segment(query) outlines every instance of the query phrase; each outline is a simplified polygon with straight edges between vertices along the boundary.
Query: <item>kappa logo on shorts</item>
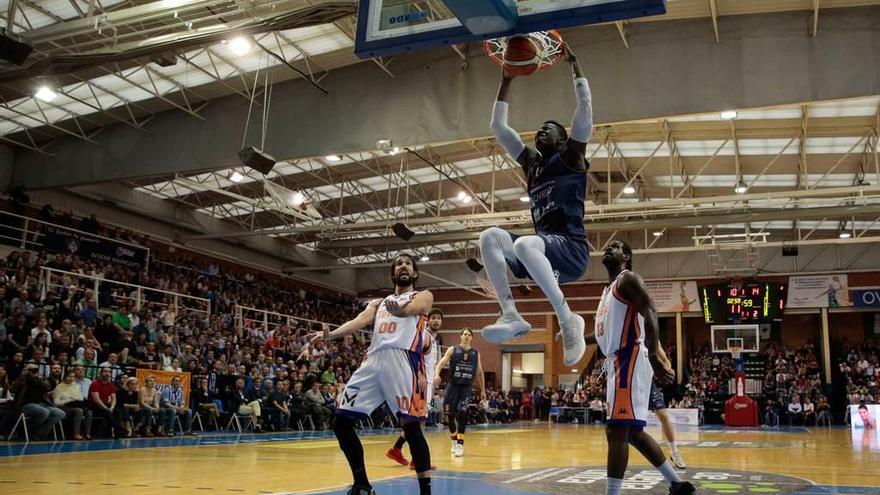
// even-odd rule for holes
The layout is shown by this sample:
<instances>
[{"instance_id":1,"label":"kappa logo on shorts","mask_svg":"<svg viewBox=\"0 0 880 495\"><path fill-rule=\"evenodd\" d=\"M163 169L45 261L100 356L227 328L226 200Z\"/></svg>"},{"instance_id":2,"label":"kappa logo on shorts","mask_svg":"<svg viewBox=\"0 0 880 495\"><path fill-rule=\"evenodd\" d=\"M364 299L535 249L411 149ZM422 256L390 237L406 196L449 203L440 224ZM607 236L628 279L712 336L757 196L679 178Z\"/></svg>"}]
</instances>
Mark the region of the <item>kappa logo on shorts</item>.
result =
<instances>
[{"instance_id":1,"label":"kappa logo on shorts","mask_svg":"<svg viewBox=\"0 0 880 495\"><path fill-rule=\"evenodd\" d=\"M352 390L347 389L343 392L342 405L354 406L357 397L360 390L356 388L352 388Z\"/></svg>"},{"instance_id":2,"label":"kappa logo on shorts","mask_svg":"<svg viewBox=\"0 0 880 495\"><path fill-rule=\"evenodd\" d=\"M621 408L618 410L618 414L625 415L629 414L629 410L625 408Z\"/></svg>"}]
</instances>

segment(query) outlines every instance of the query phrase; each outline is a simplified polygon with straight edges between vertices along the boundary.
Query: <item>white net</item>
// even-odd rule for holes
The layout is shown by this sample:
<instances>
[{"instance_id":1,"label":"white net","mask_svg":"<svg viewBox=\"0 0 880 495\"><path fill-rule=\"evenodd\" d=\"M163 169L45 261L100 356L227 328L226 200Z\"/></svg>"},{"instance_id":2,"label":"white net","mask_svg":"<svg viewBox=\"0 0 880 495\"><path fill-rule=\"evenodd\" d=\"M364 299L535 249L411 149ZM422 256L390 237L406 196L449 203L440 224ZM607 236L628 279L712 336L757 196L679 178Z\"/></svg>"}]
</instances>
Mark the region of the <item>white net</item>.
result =
<instances>
[{"instance_id":1,"label":"white net","mask_svg":"<svg viewBox=\"0 0 880 495\"><path fill-rule=\"evenodd\" d=\"M484 46L488 55L493 61L499 65L505 65L504 53L510 38L518 36L527 36L535 40L537 45L540 49L538 54L539 62L539 70L552 66L556 63L563 57L565 44L561 36L558 32L553 30L549 31L542 31L508 37L499 38L485 41Z\"/></svg>"}]
</instances>

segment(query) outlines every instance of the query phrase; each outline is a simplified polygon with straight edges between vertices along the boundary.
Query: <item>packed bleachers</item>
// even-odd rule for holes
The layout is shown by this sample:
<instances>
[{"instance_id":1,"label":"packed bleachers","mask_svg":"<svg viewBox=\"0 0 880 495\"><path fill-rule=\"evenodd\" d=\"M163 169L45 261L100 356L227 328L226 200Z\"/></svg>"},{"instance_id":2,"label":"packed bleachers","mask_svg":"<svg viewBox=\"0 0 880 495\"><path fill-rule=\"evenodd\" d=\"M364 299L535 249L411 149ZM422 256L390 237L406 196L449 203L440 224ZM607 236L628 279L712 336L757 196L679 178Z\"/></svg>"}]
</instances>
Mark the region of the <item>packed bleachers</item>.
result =
<instances>
[{"instance_id":1,"label":"packed bleachers","mask_svg":"<svg viewBox=\"0 0 880 495\"><path fill-rule=\"evenodd\" d=\"M6 435L21 411L34 418L32 428L37 438L50 434L45 426L66 415L68 421L82 416L103 417L114 435L169 434L174 427L191 432L191 418L198 412L212 420L220 411L249 413L261 429L285 429L299 426L303 420L322 428L335 404L337 393L363 358L366 342L357 338L329 344L309 345L307 334L320 329L320 322L339 324L352 317L359 308L354 298L215 260L154 248L149 271L43 252L13 251L0 264L0 435ZM191 372L194 393L206 379L205 393L192 394L191 413L177 426L164 421L174 410L163 397L156 397L156 411L125 386L137 369ZM113 281L210 299L211 313L175 307L170 297L147 297L139 306L128 288ZM137 243L147 242L142 238L121 230L104 228L94 217L77 224L69 214L56 215L43 208L40 219ZM102 383L102 369L110 370L109 383L115 383L116 404L109 408L92 399L91 384ZM268 326L246 318L236 321L236 308L243 306L265 309L284 316ZM71 272L57 283L47 286L41 276L41 266ZM54 403L44 395L59 388L70 392ZM107 281L96 294L90 276ZM91 436L75 419L77 436ZM255 411L252 404L261 398L262 409ZM67 373L75 384L62 384ZM109 399L107 386L100 396Z\"/></svg>"}]
</instances>

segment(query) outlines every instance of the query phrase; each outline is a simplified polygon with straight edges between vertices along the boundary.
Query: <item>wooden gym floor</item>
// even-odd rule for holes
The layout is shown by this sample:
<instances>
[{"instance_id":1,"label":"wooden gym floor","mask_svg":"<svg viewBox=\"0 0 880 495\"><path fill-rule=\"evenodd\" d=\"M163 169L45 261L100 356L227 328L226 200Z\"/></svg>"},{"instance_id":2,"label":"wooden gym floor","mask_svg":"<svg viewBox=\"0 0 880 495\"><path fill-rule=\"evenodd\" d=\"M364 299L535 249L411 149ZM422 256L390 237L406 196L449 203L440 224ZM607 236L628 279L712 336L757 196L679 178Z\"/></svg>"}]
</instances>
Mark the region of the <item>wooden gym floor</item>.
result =
<instances>
[{"instance_id":1,"label":"wooden gym floor","mask_svg":"<svg viewBox=\"0 0 880 495\"><path fill-rule=\"evenodd\" d=\"M347 465L330 432L265 435L201 435L195 438L143 439L82 443L0 444L0 493L36 495L65 493L97 495L110 494L177 494L206 493L229 494L343 493L351 477ZM701 494L820 494L835 493L880 494L880 433L854 434L844 428L734 429L711 427L678 432L679 441L689 467L682 476L693 481ZM441 429L428 429L433 461L438 467L434 483L434 494L533 494L604 493L605 438L602 426L523 424L471 428L467 436L465 458L451 457L448 435ZM383 454L395 437L392 430L368 432L362 436L369 474L379 495L416 494L416 483L408 469L390 462ZM664 483L636 452L631 449L631 464L623 494L667 494ZM657 437L660 431L648 428Z\"/></svg>"}]
</instances>

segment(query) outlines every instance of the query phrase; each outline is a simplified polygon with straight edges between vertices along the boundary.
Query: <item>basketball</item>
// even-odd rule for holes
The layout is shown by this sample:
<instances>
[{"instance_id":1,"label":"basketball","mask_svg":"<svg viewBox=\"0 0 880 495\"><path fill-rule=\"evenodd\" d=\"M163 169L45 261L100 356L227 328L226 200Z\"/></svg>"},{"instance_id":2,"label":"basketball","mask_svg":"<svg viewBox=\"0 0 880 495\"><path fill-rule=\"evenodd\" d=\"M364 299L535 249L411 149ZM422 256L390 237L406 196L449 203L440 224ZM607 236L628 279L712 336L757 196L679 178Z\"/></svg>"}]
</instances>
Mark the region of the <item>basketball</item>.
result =
<instances>
[{"instance_id":1,"label":"basketball","mask_svg":"<svg viewBox=\"0 0 880 495\"><path fill-rule=\"evenodd\" d=\"M541 48L538 44L538 40L530 36L514 36L509 39L503 54L504 67L510 74L518 76L527 76L533 74L539 70L541 66L540 56Z\"/></svg>"}]
</instances>

